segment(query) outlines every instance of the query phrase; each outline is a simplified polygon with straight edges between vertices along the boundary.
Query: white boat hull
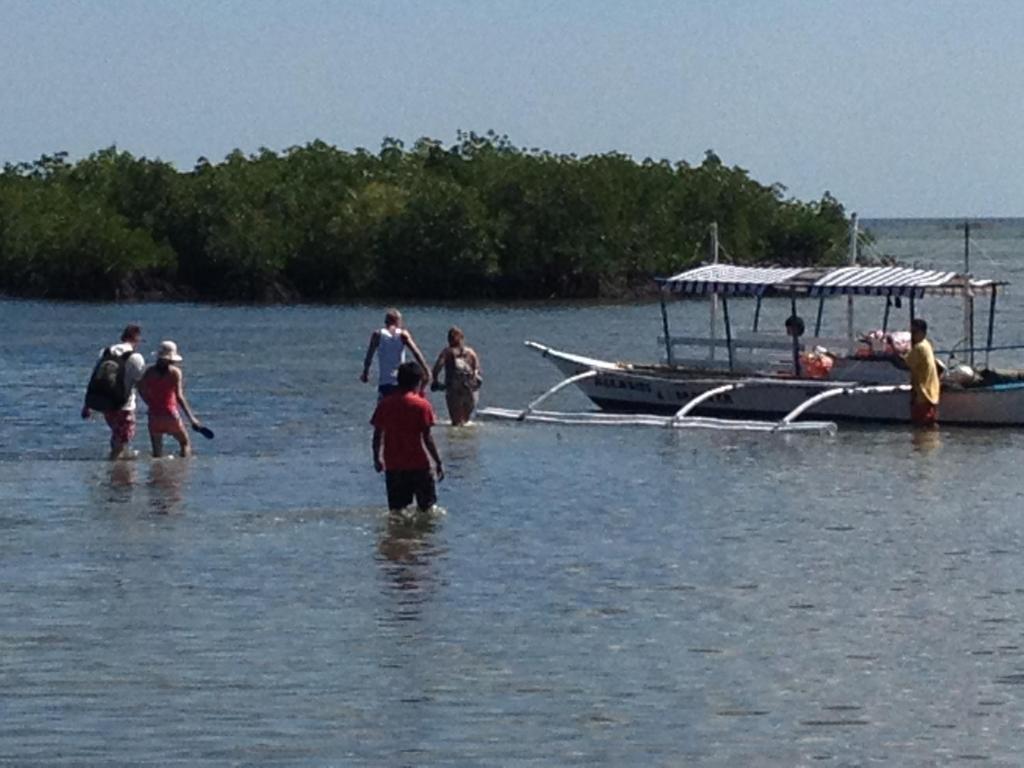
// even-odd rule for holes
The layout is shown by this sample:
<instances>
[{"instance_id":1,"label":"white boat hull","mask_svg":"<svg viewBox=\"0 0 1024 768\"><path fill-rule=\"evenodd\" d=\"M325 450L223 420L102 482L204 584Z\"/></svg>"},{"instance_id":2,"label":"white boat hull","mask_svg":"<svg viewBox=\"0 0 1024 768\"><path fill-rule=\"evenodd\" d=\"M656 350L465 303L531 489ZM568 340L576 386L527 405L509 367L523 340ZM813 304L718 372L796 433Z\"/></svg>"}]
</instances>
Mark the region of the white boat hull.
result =
<instances>
[{"instance_id":1,"label":"white boat hull","mask_svg":"<svg viewBox=\"0 0 1024 768\"><path fill-rule=\"evenodd\" d=\"M567 377L594 369L598 375L578 381L575 386L604 411L666 414L675 413L689 401L712 388L745 379L703 372L661 369L604 361L563 352L529 342ZM778 377L756 379L740 388L713 396L693 411L697 415L730 418L778 419L784 416L805 401L831 387L858 387L866 382L805 379ZM940 423L981 426L1024 426L1024 383L943 390L939 413ZM906 391L845 395L825 400L806 410L803 415L808 418L850 421L909 423L909 403Z\"/></svg>"}]
</instances>

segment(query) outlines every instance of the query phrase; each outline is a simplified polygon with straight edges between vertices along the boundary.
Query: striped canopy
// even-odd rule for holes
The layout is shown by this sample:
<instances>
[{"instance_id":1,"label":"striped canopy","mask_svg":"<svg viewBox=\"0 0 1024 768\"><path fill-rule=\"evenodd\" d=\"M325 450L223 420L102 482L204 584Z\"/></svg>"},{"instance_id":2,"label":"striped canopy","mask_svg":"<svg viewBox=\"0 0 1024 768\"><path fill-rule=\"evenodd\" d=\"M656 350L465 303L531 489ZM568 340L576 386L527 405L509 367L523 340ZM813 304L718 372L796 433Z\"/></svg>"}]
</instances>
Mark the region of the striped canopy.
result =
<instances>
[{"instance_id":1,"label":"striped canopy","mask_svg":"<svg viewBox=\"0 0 1024 768\"><path fill-rule=\"evenodd\" d=\"M759 296L772 295L821 297L843 295L891 296L919 298L928 295L959 295L991 290L994 286L1006 284L990 280L977 280L960 273L891 266L877 267L852 266L831 268L805 268L752 267L718 264L701 266L657 281L663 290L678 294Z\"/></svg>"}]
</instances>

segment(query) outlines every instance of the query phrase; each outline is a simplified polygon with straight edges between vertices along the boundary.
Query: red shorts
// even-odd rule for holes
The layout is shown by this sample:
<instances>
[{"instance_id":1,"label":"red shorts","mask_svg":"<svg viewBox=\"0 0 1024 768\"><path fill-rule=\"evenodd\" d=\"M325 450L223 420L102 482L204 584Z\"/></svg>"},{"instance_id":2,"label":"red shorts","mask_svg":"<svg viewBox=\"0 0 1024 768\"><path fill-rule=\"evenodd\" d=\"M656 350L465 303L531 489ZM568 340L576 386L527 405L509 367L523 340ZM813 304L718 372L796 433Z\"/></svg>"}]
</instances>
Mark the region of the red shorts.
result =
<instances>
[{"instance_id":1,"label":"red shorts","mask_svg":"<svg viewBox=\"0 0 1024 768\"><path fill-rule=\"evenodd\" d=\"M937 423L938 414L936 405L927 402L917 403L912 402L910 410L911 420L915 425L924 426L932 425Z\"/></svg>"},{"instance_id":2,"label":"red shorts","mask_svg":"<svg viewBox=\"0 0 1024 768\"><path fill-rule=\"evenodd\" d=\"M128 443L134 438L136 429L136 423L134 411L124 410L111 411L104 412L104 417L111 431L111 446L117 446L124 445Z\"/></svg>"},{"instance_id":3,"label":"red shorts","mask_svg":"<svg viewBox=\"0 0 1024 768\"><path fill-rule=\"evenodd\" d=\"M148 428L150 435L180 435L185 433L184 427L180 418L177 414L167 413L156 413L150 412L148 416Z\"/></svg>"}]
</instances>

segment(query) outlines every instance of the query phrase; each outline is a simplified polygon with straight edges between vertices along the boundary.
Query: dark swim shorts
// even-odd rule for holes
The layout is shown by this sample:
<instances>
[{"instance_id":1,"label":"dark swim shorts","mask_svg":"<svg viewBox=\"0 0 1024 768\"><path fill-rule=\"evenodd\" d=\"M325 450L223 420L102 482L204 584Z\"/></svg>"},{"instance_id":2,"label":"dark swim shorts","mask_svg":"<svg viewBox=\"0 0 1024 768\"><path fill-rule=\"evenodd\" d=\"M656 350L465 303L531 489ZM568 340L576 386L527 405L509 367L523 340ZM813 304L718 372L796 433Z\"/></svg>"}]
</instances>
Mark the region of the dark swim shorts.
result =
<instances>
[{"instance_id":1,"label":"dark swim shorts","mask_svg":"<svg viewBox=\"0 0 1024 768\"><path fill-rule=\"evenodd\" d=\"M386 471L385 476L389 510L395 511L403 509L412 503L414 496L419 510L425 511L435 504L437 500L434 476L430 468L420 470L402 470Z\"/></svg>"}]
</instances>

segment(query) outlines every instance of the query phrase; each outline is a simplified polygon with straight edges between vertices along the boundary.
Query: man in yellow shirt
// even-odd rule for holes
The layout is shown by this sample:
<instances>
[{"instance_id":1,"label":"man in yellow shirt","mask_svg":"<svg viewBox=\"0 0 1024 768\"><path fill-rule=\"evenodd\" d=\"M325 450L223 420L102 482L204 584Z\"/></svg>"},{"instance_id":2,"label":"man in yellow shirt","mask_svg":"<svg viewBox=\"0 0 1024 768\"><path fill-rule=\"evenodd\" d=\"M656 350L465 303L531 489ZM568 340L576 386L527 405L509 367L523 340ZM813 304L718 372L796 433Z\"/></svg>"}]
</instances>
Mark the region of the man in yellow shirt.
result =
<instances>
[{"instance_id":1,"label":"man in yellow shirt","mask_svg":"<svg viewBox=\"0 0 1024 768\"><path fill-rule=\"evenodd\" d=\"M910 372L911 396L910 413L912 422L917 425L934 425L937 421L941 386L932 346L927 339L927 323L924 319L914 318L910 324L912 346L910 351L904 358Z\"/></svg>"}]
</instances>

